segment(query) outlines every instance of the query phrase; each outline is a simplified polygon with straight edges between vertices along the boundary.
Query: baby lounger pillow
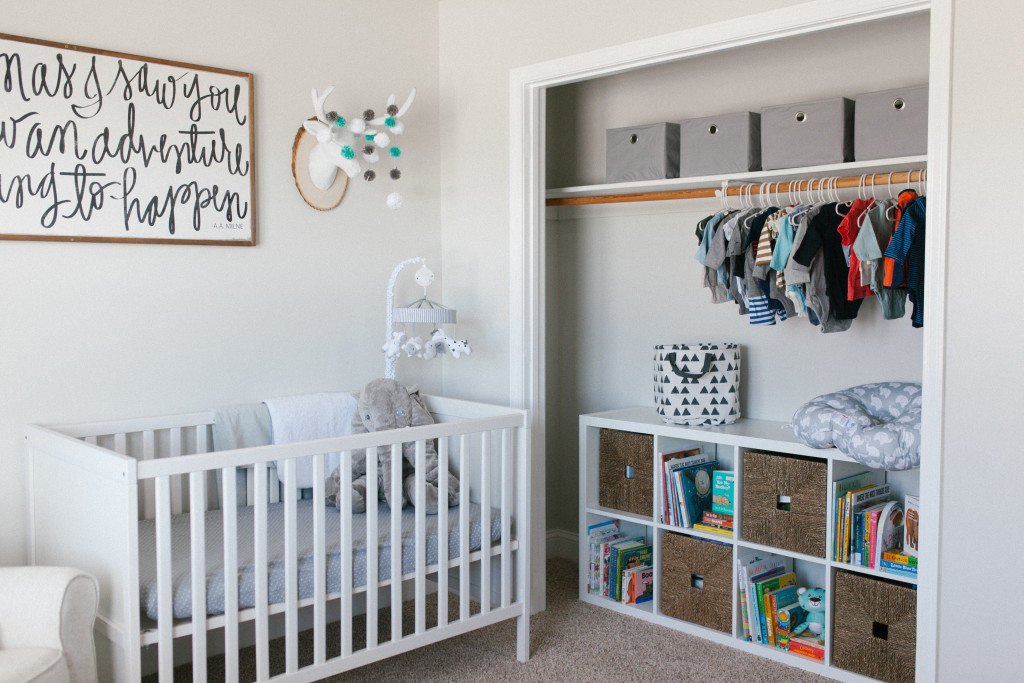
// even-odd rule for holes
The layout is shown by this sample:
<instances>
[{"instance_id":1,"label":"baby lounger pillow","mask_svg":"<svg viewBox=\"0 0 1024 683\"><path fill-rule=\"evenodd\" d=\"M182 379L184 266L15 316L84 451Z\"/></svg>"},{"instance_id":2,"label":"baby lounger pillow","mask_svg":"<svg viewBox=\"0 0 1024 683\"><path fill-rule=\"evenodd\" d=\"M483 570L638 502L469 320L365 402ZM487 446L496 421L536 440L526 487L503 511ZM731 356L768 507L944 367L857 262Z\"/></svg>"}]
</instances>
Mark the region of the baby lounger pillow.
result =
<instances>
[{"instance_id":1,"label":"baby lounger pillow","mask_svg":"<svg viewBox=\"0 0 1024 683\"><path fill-rule=\"evenodd\" d=\"M833 446L860 463L869 467L887 470L900 470L917 468L920 464L921 420L921 385L915 383L885 382L862 385L819 396L800 407L794 414L792 422L794 433L801 442L812 448L828 448Z\"/></svg>"}]
</instances>

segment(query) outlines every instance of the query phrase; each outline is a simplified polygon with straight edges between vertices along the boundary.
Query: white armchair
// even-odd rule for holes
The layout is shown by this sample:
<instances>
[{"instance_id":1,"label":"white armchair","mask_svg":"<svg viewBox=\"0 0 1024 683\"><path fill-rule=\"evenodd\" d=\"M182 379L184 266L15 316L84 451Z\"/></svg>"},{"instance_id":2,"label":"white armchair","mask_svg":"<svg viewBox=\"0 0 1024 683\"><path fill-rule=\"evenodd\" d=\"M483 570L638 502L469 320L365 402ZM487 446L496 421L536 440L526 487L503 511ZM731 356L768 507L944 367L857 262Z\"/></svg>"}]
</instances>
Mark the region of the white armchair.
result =
<instances>
[{"instance_id":1,"label":"white armchair","mask_svg":"<svg viewBox=\"0 0 1024 683\"><path fill-rule=\"evenodd\" d=\"M75 569L63 567L0 567L0 683L51 682L80 683L96 683L97 677L93 629L98 602L98 583L92 576Z\"/></svg>"}]
</instances>

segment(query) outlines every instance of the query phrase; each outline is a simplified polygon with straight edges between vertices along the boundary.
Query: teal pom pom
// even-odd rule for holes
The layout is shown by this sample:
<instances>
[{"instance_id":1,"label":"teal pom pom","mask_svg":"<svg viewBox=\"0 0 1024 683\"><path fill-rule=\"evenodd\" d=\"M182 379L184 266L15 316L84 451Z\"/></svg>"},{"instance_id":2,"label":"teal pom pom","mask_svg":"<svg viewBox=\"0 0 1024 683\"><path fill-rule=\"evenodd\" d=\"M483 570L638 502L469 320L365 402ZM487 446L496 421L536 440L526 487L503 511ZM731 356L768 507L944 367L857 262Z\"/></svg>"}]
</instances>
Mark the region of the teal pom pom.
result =
<instances>
[{"instance_id":1,"label":"teal pom pom","mask_svg":"<svg viewBox=\"0 0 1024 683\"><path fill-rule=\"evenodd\" d=\"M374 139L375 135L376 134L367 134L364 136L367 141L371 141Z\"/></svg>"},{"instance_id":2,"label":"teal pom pom","mask_svg":"<svg viewBox=\"0 0 1024 683\"><path fill-rule=\"evenodd\" d=\"M392 157L397 158L401 156L401 150L397 147L392 147L389 149L389 153Z\"/></svg>"},{"instance_id":3,"label":"teal pom pom","mask_svg":"<svg viewBox=\"0 0 1024 683\"><path fill-rule=\"evenodd\" d=\"M396 119L393 117L387 117L384 122L387 127L394 127L396 123Z\"/></svg>"},{"instance_id":4,"label":"teal pom pom","mask_svg":"<svg viewBox=\"0 0 1024 683\"><path fill-rule=\"evenodd\" d=\"M345 145L341 151L341 155L346 159L354 159L355 153L352 147Z\"/></svg>"},{"instance_id":5,"label":"teal pom pom","mask_svg":"<svg viewBox=\"0 0 1024 683\"><path fill-rule=\"evenodd\" d=\"M342 116L338 116L334 123L334 125L340 128L340 127L344 127L347 123L345 118Z\"/></svg>"}]
</instances>

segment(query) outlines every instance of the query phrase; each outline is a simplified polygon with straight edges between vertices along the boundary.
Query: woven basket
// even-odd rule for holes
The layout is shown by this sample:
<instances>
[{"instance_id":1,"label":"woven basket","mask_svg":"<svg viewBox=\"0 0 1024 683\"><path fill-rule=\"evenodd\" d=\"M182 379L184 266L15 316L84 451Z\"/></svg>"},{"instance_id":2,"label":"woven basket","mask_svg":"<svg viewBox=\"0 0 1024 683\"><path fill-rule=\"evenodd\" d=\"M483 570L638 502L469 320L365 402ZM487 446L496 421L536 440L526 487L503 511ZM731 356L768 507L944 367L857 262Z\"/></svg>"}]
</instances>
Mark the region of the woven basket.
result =
<instances>
[{"instance_id":1,"label":"woven basket","mask_svg":"<svg viewBox=\"0 0 1024 683\"><path fill-rule=\"evenodd\" d=\"M833 664L843 669L893 683L912 683L915 679L916 633L916 591L909 586L841 570L836 573L834 607Z\"/></svg>"},{"instance_id":2,"label":"woven basket","mask_svg":"<svg viewBox=\"0 0 1024 683\"><path fill-rule=\"evenodd\" d=\"M824 558L826 546L827 463L822 460L761 452L745 451L743 458L742 499L742 536L743 540ZM789 497L789 510L784 509L781 497Z\"/></svg>"},{"instance_id":3,"label":"woven basket","mask_svg":"<svg viewBox=\"0 0 1024 683\"><path fill-rule=\"evenodd\" d=\"M662 536L661 567L661 612L669 616L727 633L732 633L732 548L727 545L722 545L678 534L667 533Z\"/></svg>"},{"instance_id":4,"label":"woven basket","mask_svg":"<svg viewBox=\"0 0 1024 683\"><path fill-rule=\"evenodd\" d=\"M653 515L653 435L605 429L601 429L599 437L599 502L600 506L647 516Z\"/></svg>"}]
</instances>

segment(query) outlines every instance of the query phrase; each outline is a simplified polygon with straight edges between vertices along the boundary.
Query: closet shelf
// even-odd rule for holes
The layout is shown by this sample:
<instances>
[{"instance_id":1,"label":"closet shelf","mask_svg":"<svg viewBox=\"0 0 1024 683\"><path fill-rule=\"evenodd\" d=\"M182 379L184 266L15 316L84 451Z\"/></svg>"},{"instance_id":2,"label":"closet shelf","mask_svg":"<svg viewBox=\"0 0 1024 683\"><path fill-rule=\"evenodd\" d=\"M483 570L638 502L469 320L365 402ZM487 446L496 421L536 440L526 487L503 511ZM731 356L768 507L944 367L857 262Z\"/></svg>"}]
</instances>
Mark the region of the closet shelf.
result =
<instances>
[{"instance_id":1,"label":"closet shelf","mask_svg":"<svg viewBox=\"0 0 1024 683\"><path fill-rule=\"evenodd\" d=\"M863 182L867 186L886 185L892 183L919 182L921 170L926 169L926 155L788 169L647 181L593 185L550 189L546 193L548 207L687 199L714 198L724 182L737 184L728 188L728 195L739 196L742 186L754 185L743 189L743 193L759 194L759 184L772 183L766 190L772 193L814 189L827 179L836 178L837 188L856 188L862 181L862 175L867 174Z\"/></svg>"}]
</instances>

